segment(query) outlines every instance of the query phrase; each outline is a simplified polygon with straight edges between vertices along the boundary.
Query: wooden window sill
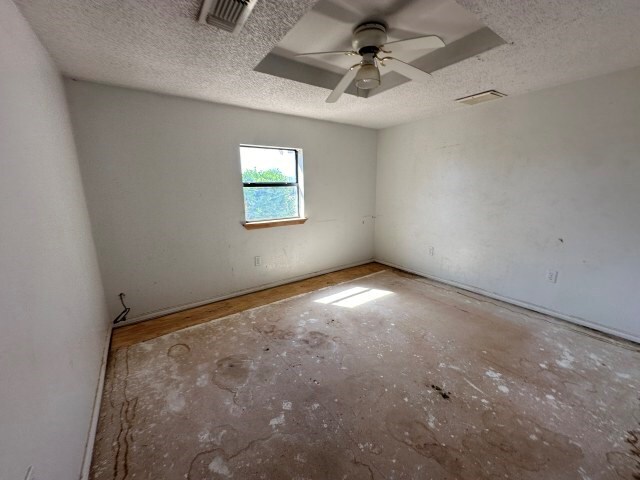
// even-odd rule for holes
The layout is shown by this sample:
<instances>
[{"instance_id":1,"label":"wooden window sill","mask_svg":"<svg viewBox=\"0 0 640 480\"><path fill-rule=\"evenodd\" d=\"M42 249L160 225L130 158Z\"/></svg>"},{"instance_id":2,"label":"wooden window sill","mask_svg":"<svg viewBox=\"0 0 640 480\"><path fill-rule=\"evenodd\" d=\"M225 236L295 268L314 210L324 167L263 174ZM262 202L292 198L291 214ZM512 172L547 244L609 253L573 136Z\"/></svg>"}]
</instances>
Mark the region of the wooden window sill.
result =
<instances>
[{"instance_id":1,"label":"wooden window sill","mask_svg":"<svg viewBox=\"0 0 640 480\"><path fill-rule=\"evenodd\" d=\"M307 218L293 218L289 219L275 220L264 221L246 222L242 225L248 230L276 227L292 225L303 224L307 221Z\"/></svg>"}]
</instances>

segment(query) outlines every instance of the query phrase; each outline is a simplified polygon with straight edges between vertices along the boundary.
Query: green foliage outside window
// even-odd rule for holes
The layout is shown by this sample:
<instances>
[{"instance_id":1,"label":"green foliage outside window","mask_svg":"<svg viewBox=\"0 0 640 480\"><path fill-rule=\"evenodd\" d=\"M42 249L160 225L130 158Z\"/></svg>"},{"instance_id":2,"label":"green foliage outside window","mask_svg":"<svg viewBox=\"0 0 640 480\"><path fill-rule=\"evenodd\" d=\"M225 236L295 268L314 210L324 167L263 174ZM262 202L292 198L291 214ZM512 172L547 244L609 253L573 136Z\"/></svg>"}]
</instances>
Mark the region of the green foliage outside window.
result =
<instances>
[{"instance_id":1,"label":"green foliage outside window","mask_svg":"<svg viewBox=\"0 0 640 480\"><path fill-rule=\"evenodd\" d=\"M298 217L298 186L260 187L248 187L243 187L244 195L246 218L249 221ZM279 182L290 183L295 180L286 176L278 169L258 170L254 168L242 172L243 182L248 183L275 183Z\"/></svg>"}]
</instances>

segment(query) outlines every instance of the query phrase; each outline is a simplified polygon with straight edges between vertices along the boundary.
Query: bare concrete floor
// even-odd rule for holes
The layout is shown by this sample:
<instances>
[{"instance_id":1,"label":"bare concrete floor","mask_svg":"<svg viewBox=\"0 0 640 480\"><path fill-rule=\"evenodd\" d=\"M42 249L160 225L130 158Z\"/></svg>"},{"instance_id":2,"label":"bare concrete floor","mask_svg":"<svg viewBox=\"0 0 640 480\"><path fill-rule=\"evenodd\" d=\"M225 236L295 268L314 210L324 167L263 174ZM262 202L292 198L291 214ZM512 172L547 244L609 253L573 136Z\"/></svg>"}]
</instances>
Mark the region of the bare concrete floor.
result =
<instances>
[{"instance_id":1,"label":"bare concrete floor","mask_svg":"<svg viewBox=\"0 0 640 480\"><path fill-rule=\"evenodd\" d=\"M91 474L93 479L299 479L640 479L640 387L640 351L630 344L620 343L535 313L409 275L387 271L207 323L116 351L110 360Z\"/></svg>"}]
</instances>

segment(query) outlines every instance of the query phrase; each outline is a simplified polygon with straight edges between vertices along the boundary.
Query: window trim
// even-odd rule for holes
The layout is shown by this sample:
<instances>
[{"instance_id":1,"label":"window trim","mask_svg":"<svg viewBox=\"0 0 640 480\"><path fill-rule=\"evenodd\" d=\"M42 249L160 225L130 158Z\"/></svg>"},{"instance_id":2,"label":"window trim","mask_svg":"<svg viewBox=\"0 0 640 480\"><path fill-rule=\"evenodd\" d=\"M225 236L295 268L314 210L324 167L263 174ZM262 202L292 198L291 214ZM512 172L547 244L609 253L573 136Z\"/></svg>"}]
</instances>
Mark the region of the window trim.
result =
<instances>
[{"instance_id":1,"label":"window trim","mask_svg":"<svg viewBox=\"0 0 640 480\"><path fill-rule=\"evenodd\" d=\"M295 152L295 164L296 182L242 182L243 194L246 187L258 188L265 187L296 187L297 193L297 207L298 215L291 217L284 217L256 220L247 220L246 216L247 214L245 204L243 226L248 229L254 229L299 224L305 223L307 219L304 215L304 205L303 164L302 149L298 148L245 144L240 144L239 147L241 171L242 176L242 159L241 148L257 148L275 150L283 150Z\"/></svg>"},{"instance_id":2,"label":"window trim","mask_svg":"<svg viewBox=\"0 0 640 480\"><path fill-rule=\"evenodd\" d=\"M305 218L292 217L292 218L283 219L275 220L269 220L248 222L244 222L243 225L245 229L250 230L286 226L303 224L309 219Z\"/></svg>"}]
</instances>

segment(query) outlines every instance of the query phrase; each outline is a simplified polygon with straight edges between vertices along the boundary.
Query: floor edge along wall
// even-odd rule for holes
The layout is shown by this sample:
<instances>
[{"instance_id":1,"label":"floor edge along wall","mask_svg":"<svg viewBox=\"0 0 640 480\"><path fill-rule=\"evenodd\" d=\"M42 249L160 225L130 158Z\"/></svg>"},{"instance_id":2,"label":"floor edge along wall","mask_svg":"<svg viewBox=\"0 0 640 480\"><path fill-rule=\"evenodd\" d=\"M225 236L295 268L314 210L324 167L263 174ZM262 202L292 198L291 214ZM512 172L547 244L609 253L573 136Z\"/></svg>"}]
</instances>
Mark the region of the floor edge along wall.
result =
<instances>
[{"instance_id":1,"label":"floor edge along wall","mask_svg":"<svg viewBox=\"0 0 640 480\"><path fill-rule=\"evenodd\" d=\"M377 264L417 275L423 278L447 285L503 302L517 307L526 309L552 318L583 333L591 332L595 335L627 343L632 342L635 346L640 343L640 338L575 317L551 310L540 306L501 295L465 284L444 279L389 262L375 259L350 265L328 269L292 278L271 284L264 285L240 292L197 303L179 307L174 307L158 312L147 318L141 316L115 326L116 335L120 338L120 327L134 327L145 328L140 324L148 322L152 325L154 320L159 320L175 314L186 313L197 308L215 304L252 294L266 291L329 274L347 270L371 264ZM151 337L161 336L171 331L175 331L212 320L222 318L229 314L206 316L183 325L176 324L175 328ZM121 340L117 339L112 346L114 350L118 348ZM141 339L137 341L125 341L125 344L134 344L145 340ZM355 280L361 276L343 282ZM292 291L292 295L299 294ZM265 305L272 302L266 301Z\"/></svg>"},{"instance_id":2,"label":"floor edge along wall","mask_svg":"<svg viewBox=\"0 0 640 480\"><path fill-rule=\"evenodd\" d=\"M505 296L470 285L445 279L389 262L381 260L375 260L376 262L438 282L475 293L516 306L523 308L542 314L553 317L562 321L595 331L624 341L629 341L640 345L640 338L633 335L592 322L586 320L578 317L565 314L534 304Z\"/></svg>"},{"instance_id":3,"label":"floor edge along wall","mask_svg":"<svg viewBox=\"0 0 640 480\"><path fill-rule=\"evenodd\" d=\"M345 265L338 266L284 279L279 281L260 285L221 296L172 307L165 308L154 311L141 314L133 317L124 322L115 325L114 328L118 328L158 318L175 313L182 312L194 308L256 292L283 285L325 274L334 272L375 262L374 258L367 260Z\"/></svg>"},{"instance_id":4,"label":"floor edge along wall","mask_svg":"<svg viewBox=\"0 0 640 480\"><path fill-rule=\"evenodd\" d=\"M103 349L102 360L95 395L91 418L90 428L87 434L87 438L83 460L80 475L80 480L89 480L90 471L93 455L93 451L96 438L98 423L104 387L106 379L106 370L107 366L112 334L114 326L110 326L107 331L105 343Z\"/></svg>"}]
</instances>

